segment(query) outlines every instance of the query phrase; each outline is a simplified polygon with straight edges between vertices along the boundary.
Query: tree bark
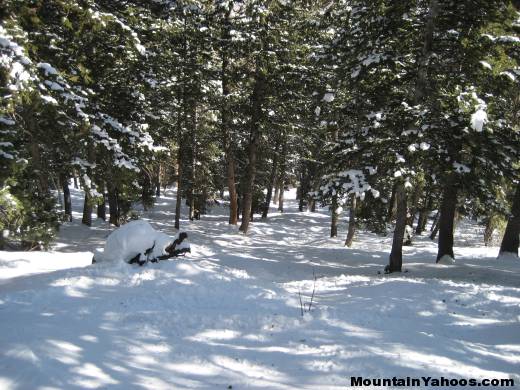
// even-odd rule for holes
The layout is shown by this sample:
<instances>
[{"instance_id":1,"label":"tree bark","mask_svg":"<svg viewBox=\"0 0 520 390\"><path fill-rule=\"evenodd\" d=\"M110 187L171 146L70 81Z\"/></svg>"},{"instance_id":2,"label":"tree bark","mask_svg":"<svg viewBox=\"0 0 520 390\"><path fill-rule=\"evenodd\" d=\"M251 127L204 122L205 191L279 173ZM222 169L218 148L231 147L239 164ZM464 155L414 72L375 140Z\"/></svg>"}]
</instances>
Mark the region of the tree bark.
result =
<instances>
[{"instance_id":1,"label":"tree bark","mask_svg":"<svg viewBox=\"0 0 520 390\"><path fill-rule=\"evenodd\" d=\"M357 199L355 194L351 194L351 204L349 212L349 221L348 232L347 237L345 242L345 246L350 247L351 247L355 235L356 227L356 211Z\"/></svg>"},{"instance_id":2,"label":"tree bark","mask_svg":"<svg viewBox=\"0 0 520 390\"><path fill-rule=\"evenodd\" d=\"M188 160L190 163L189 172L190 181L188 187L188 192L187 199L189 203L189 219L192 221L197 218L201 211L196 208L196 199L197 195L196 180L197 152L196 141L197 115L197 108L195 99L190 98L190 105L189 103L190 113L189 117L191 130L189 133L189 156Z\"/></svg>"},{"instance_id":3,"label":"tree bark","mask_svg":"<svg viewBox=\"0 0 520 390\"><path fill-rule=\"evenodd\" d=\"M501 244L499 254L506 253L511 253L518 256L519 241L520 229L520 182L517 186L511 210L511 212Z\"/></svg>"},{"instance_id":4,"label":"tree bark","mask_svg":"<svg viewBox=\"0 0 520 390\"><path fill-rule=\"evenodd\" d=\"M330 237L337 237L338 229L338 225L337 227L338 221L338 215L337 211L338 205L338 198L335 194L332 198L331 211L331 224Z\"/></svg>"},{"instance_id":5,"label":"tree bark","mask_svg":"<svg viewBox=\"0 0 520 390\"><path fill-rule=\"evenodd\" d=\"M103 220L104 221L106 221L106 195L103 190L103 196L102 200L97 206L97 218L99 218Z\"/></svg>"},{"instance_id":6,"label":"tree bark","mask_svg":"<svg viewBox=\"0 0 520 390\"><path fill-rule=\"evenodd\" d=\"M439 229L440 213L438 213L435 219L433 225L432 223L432 228L431 232L430 237L431 240L435 240L438 233Z\"/></svg>"},{"instance_id":7,"label":"tree bark","mask_svg":"<svg viewBox=\"0 0 520 390\"><path fill-rule=\"evenodd\" d=\"M305 201L306 198L304 193L305 191L305 189L303 185L301 184L298 191L300 195L298 205L298 209L301 213L302 212L304 211Z\"/></svg>"},{"instance_id":8,"label":"tree bark","mask_svg":"<svg viewBox=\"0 0 520 390\"><path fill-rule=\"evenodd\" d=\"M85 193L83 210L82 223L88 226L92 226L92 215L93 207L90 192L90 188L85 188Z\"/></svg>"},{"instance_id":9,"label":"tree bark","mask_svg":"<svg viewBox=\"0 0 520 390\"><path fill-rule=\"evenodd\" d=\"M268 214L271 201L272 197L273 188L275 184L278 165L278 161L279 157L278 152L278 145L275 148L272 167L270 175L264 207L261 219L266 219Z\"/></svg>"},{"instance_id":10,"label":"tree bark","mask_svg":"<svg viewBox=\"0 0 520 390\"><path fill-rule=\"evenodd\" d=\"M448 256L454 259L453 245L454 243L454 221L457 204L457 188L455 178L453 174L450 174L447 179L443 193L443 197L440 210L439 231L437 262L444 256Z\"/></svg>"},{"instance_id":11,"label":"tree bark","mask_svg":"<svg viewBox=\"0 0 520 390\"><path fill-rule=\"evenodd\" d=\"M311 166L310 173L309 172L310 189L313 193L317 191L319 188L320 177L319 173L320 171L318 167L317 166L316 162L313 162ZM308 199L308 210L312 212L316 212L316 200L313 195L309 194Z\"/></svg>"},{"instance_id":12,"label":"tree bark","mask_svg":"<svg viewBox=\"0 0 520 390\"><path fill-rule=\"evenodd\" d=\"M392 188L391 196L389 201L388 208L387 216L387 220L386 222L390 224L392 222L393 218L393 212L395 208L396 202L396 196L397 184L394 184Z\"/></svg>"},{"instance_id":13,"label":"tree bark","mask_svg":"<svg viewBox=\"0 0 520 390\"><path fill-rule=\"evenodd\" d=\"M179 144L177 159L177 167L178 165L177 174L177 192L176 197L175 218L175 222L174 226L178 231L180 228L180 216L181 212L182 194L182 187L183 183L182 178L182 161L183 155L182 150L183 146Z\"/></svg>"},{"instance_id":14,"label":"tree bark","mask_svg":"<svg viewBox=\"0 0 520 390\"><path fill-rule=\"evenodd\" d=\"M279 194L279 186L277 185L276 184L275 189L273 202L276 206L278 204Z\"/></svg>"},{"instance_id":15,"label":"tree bark","mask_svg":"<svg viewBox=\"0 0 520 390\"><path fill-rule=\"evenodd\" d=\"M109 223L115 226L120 226L119 210L118 197L117 192L117 188L113 183L108 182L107 190L108 192L109 214Z\"/></svg>"},{"instance_id":16,"label":"tree bark","mask_svg":"<svg viewBox=\"0 0 520 390\"><path fill-rule=\"evenodd\" d=\"M62 176L61 174L61 183L63 192L64 204L64 208L65 220L69 222L72 222L72 210L71 197L67 175L63 174Z\"/></svg>"},{"instance_id":17,"label":"tree bark","mask_svg":"<svg viewBox=\"0 0 520 390\"><path fill-rule=\"evenodd\" d=\"M494 228L493 223L493 215L489 215L486 219L486 223L484 231L484 242L485 246L487 246L491 245Z\"/></svg>"},{"instance_id":18,"label":"tree bark","mask_svg":"<svg viewBox=\"0 0 520 390\"><path fill-rule=\"evenodd\" d=\"M396 224L393 237L392 247L389 260L389 264L387 267L387 271L391 273L394 272L401 272L402 268L402 251L404 235L406 226L407 208L407 204L406 191L403 183L397 183L395 187L395 196L397 208L396 213Z\"/></svg>"},{"instance_id":19,"label":"tree bark","mask_svg":"<svg viewBox=\"0 0 520 390\"><path fill-rule=\"evenodd\" d=\"M422 182L419 182L415 187L411 201L409 203L409 212L407 220L407 225L411 227L413 227L413 225L415 221L415 217L417 213L421 196L423 192L424 186Z\"/></svg>"},{"instance_id":20,"label":"tree bark","mask_svg":"<svg viewBox=\"0 0 520 390\"><path fill-rule=\"evenodd\" d=\"M300 178L299 195L300 193L298 208L300 212L303 212L305 207L305 202L307 201L308 203L309 183L310 185L309 178L309 170L307 166L307 163L304 163L302 167Z\"/></svg>"},{"instance_id":21,"label":"tree bark","mask_svg":"<svg viewBox=\"0 0 520 390\"><path fill-rule=\"evenodd\" d=\"M282 135L283 138L282 143L281 161L278 181L278 185L277 185L279 189L278 194L278 211L284 213L284 191L286 163L287 145L287 140L285 139L285 135Z\"/></svg>"},{"instance_id":22,"label":"tree bark","mask_svg":"<svg viewBox=\"0 0 520 390\"><path fill-rule=\"evenodd\" d=\"M425 203L420 211L416 229L415 234L417 235L421 235L424 231L428 220L428 216L432 207L433 198L432 197L430 193L428 193L428 194L425 198Z\"/></svg>"},{"instance_id":23,"label":"tree bark","mask_svg":"<svg viewBox=\"0 0 520 390\"><path fill-rule=\"evenodd\" d=\"M283 180L280 184L279 188L278 207L278 211L282 213L284 212L284 195L285 189Z\"/></svg>"},{"instance_id":24,"label":"tree bark","mask_svg":"<svg viewBox=\"0 0 520 390\"><path fill-rule=\"evenodd\" d=\"M155 182L154 181L155 189L155 195L156 197L160 197L161 195L161 179L162 165L160 164L158 164L156 169Z\"/></svg>"}]
</instances>

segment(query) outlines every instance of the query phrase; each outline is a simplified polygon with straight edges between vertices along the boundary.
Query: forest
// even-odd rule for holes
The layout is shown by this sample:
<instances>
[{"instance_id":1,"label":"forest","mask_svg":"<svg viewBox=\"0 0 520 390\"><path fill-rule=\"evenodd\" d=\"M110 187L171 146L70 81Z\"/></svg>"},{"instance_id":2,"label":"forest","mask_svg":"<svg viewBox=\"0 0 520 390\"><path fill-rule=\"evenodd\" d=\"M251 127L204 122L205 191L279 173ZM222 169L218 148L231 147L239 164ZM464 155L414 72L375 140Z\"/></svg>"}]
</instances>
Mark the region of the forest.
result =
<instances>
[{"instance_id":1,"label":"forest","mask_svg":"<svg viewBox=\"0 0 520 390\"><path fill-rule=\"evenodd\" d=\"M513 388L520 383L520 265L518 257L520 230L520 1L511 0L0 0L0 390L48 389L228 389L335 390L366 387L435 388Z\"/></svg>"},{"instance_id":2,"label":"forest","mask_svg":"<svg viewBox=\"0 0 520 390\"><path fill-rule=\"evenodd\" d=\"M266 218L271 203L277 203L279 212L284 210L283 190L297 186L300 211L314 211L317 205L330 208L330 236L335 237L342 209L349 209L349 230L345 245L352 245L357 225L379 234L394 234L388 272L402 271L402 244L412 244L413 236L423 234L429 217L434 218L432 240L438 234L438 259L453 258L454 225L462 218L471 218L486 226L484 240L490 241L494 231L504 235L500 252L517 253L520 224L519 150L520 102L520 18L515 2L490 0L454 2L441 0L365 1L348 0L326 1L204 1L4 0L0 6L0 135L0 230L0 248L44 249L51 243L60 224L72 220L69 181L84 190L83 225L92 225L92 213L116 226L131 218L135 203L150 208L163 189L174 184L178 188L174 227L179 228L181 199L185 199L191 221L202 217L211 201L229 199L229 222L245 234L257 218Z\"/></svg>"}]
</instances>

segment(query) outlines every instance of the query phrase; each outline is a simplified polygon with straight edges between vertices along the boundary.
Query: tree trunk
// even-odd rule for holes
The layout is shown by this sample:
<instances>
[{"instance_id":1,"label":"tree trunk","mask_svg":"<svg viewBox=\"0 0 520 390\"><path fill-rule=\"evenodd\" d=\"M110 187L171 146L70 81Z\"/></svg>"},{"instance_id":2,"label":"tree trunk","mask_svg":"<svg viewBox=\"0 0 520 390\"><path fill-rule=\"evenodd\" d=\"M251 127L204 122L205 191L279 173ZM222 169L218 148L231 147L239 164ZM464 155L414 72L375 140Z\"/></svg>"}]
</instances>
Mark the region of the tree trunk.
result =
<instances>
[{"instance_id":1,"label":"tree trunk","mask_svg":"<svg viewBox=\"0 0 520 390\"><path fill-rule=\"evenodd\" d=\"M428 216L432 207L433 198L430 193L426 196L425 201L425 203L423 207L420 212L419 217L417 224L416 231L415 230L416 235L421 235L425 229L428 220Z\"/></svg>"},{"instance_id":2,"label":"tree trunk","mask_svg":"<svg viewBox=\"0 0 520 390\"><path fill-rule=\"evenodd\" d=\"M402 268L402 251L404 235L406 226L407 210L407 206L406 191L403 183L397 183L395 187L395 196L397 208L396 213L396 224L393 237L393 241L387 271L391 273L394 272L401 272Z\"/></svg>"},{"instance_id":3,"label":"tree trunk","mask_svg":"<svg viewBox=\"0 0 520 390\"><path fill-rule=\"evenodd\" d=\"M438 228L439 218L440 220L440 213L438 210L433 219L433 220L432 224L430 228L430 232L432 232L436 229L434 228Z\"/></svg>"},{"instance_id":4,"label":"tree trunk","mask_svg":"<svg viewBox=\"0 0 520 390\"><path fill-rule=\"evenodd\" d=\"M309 175L311 177L309 178L310 184L310 191L315 192L319 189L319 184L320 180L319 169L316 165L317 165L314 161L312 166L311 164L311 171ZM308 198L308 208L311 212L315 212L316 210L316 200L313 195L309 195Z\"/></svg>"},{"instance_id":5,"label":"tree trunk","mask_svg":"<svg viewBox=\"0 0 520 390\"><path fill-rule=\"evenodd\" d=\"M433 224L432 226L432 230L430 235L430 239L433 240L435 240L439 230L440 213L438 213L436 219Z\"/></svg>"},{"instance_id":6,"label":"tree trunk","mask_svg":"<svg viewBox=\"0 0 520 390\"><path fill-rule=\"evenodd\" d=\"M502 240L499 254L506 253L511 253L518 256L519 241L520 229L520 182L517 186L511 210L511 214L508 220L504 236Z\"/></svg>"},{"instance_id":7,"label":"tree trunk","mask_svg":"<svg viewBox=\"0 0 520 390\"><path fill-rule=\"evenodd\" d=\"M174 226L178 231L180 228L180 216L181 212L182 194L182 184L183 186L182 175L183 171L182 166L182 160L183 156L182 149L182 145L179 145L178 151L177 162L178 167L177 172L177 192L176 197L175 218L175 222Z\"/></svg>"},{"instance_id":8,"label":"tree trunk","mask_svg":"<svg viewBox=\"0 0 520 390\"><path fill-rule=\"evenodd\" d=\"M155 195L156 197L160 197L161 195L161 179L162 165L160 164L158 164L156 169L155 182L154 181L155 189Z\"/></svg>"},{"instance_id":9,"label":"tree trunk","mask_svg":"<svg viewBox=\"0 0 520 390\"><path fill-rule=\"evenodd\" d=\"M83 210L82 223L88 226L92 226L92 215L93 207L89 188L85 188L85 193Z\"/></svg>"},{"instance_id":10,"label":"tree trunk","mask_svg":"<svg viewBox=\"0 0 520 390\"><path fill-rule=\"evenodd\" d=\"M187 197L189 204L189 219L192 221L197 218L201 211L196 208L196 198L198 195L198 191L196 177L197 157L196 130L198 125L197 110L197 104L196 99L190 98L189 103L189 110L190 108L189 118L191 130L189 133L190 137L189 146L190 144L189 153L189 157L188 161L190 162L190 180Z\"/></svg>"},{"instance_id":11,"label":"tree trunk","mask_svg":"<svg viewBox=\"0 0 520 390\"><path fill-rule=\"evenodd\" d=\"M97 206L97 218L99 218L103 220L104 221L106 221L106 195L104 191L103 192L103 196L102 200Z\"/></svg>"},{"instance_id":12,"label":"tree trunk","mask_svg":"<svg viewBox=\"0 0 520 390\"><path fill-rule=\"evenodd\" d=\"M421 104L426 96L428 95L428 85L429 81L428 76L429 61L430 61L433 49L435 26L435 21L438 15L438 0L430 0L429 4L422 50L422 54L419 59L418 75L415 89L414 100L416 104ZM423 208L420 213L419 219L417 224L416 233L418 235L422 234L427 222L429 212L432 206L432 198L431 194L428 194L427 199ZM433 228L430 238L433 240L437 234L437 230ZM415 218L415 205L412 209L412 218Z\"/></svg>"},{"instance_id":13,"label":"tree trunk","mask_svg":"<svg viewBox=\"0 0 520 390\"><path fill-rule=\"evenodd\" d=\"M280 184L279 190L278 207L278 211L282 213L284 212L284 195L285 189L283 180Z\"/></svg>"},{"instance_id":14,"label":"tree trunk","mask_svg":"<svg viewBox=\"0 0 520 390\"><path fill-rule=\"evenodd\" d=\"M275 189L273 202L276 206L278 204L279 194L279 186L277 185L276 184Z\"/></svg>"},{"instance_id":15,"label":"tree trunk","mask_svg":"<svg viewBox=\"0 0 520 390\"><path fill-rule=\"evenodd\" d=\"M397 183L393 185L391 195L388 206L387 219L386 223L392 223L393 217L393 212L395 208L396 202L396 197Z\"/></svg>"},{"instance_id":16,"label":"tree trunk","mask_svg":"<svg viewBox=\"0 0 520 390\"><path fill-rule=\"evenodd\" d=\"M252 205L253 187L255 182L258 144L260 137L260 122L262 118L262 108L265 98L266 78L258 62L256 68L255 83L251 100L252 113L251 120L251 126L248 151L248 165L246 169L245 181L243 189L242 216L242 222L239 230L246 234L248 230L252 213Z\"/></svg>"},{"instance_id":17,"label":"tree trunk","mask_svg":"<svg viewBox=\"0 0 520 390\"><path fill-rule=\"evenodd\" d=\"M457 188L455 178L451 173L446 180L440 212L439 229L439 237L438 246L437 263L445 256L448 256L454 259L453 245L454 243L454 221L457 204Z\"/></svg>"},{"instance_id":18,"label":"tree trunk","mask_svg":"<svg viewBox=\"0 0 520 390\"><path fill-rule=\"evenodd\" d=\"M229 193L230 201L230 207L229 224L237 225L238 221L238 197L236 189L235 178L235 163L233 153L229 151L229 158L227 162L227 184Z\"/></svg>"},{"instance_id":19,"label":"tree trunk","mask_svg":"<svg viewBox=\"0 0 520 390\"><path fill-rule=\"evenodd\" d=\"M62 197L62 191L61 178L59 175L56 179L56 183L54 180L54 176L52 175L50 175L54 189L57 190L58 196L58 200L61 208L64 209L64 200Z\"/></svg>"},{"instance_id":20,"label":"tree trunk","mask_svg":"<svg viewBox=\"0 0 520 390\"><path fill-rule=\"evenodd\" d=\"M239 219L241 218L242 210L242 193L241 189L239 192L239 187L237 187L237 218Z\"/></svg>"},{"instance_id":21,"label":"tree trunk","mask_svg":"<svg viewBox=\"0 0 520 390\"><path fill-rule=\"evenodd\" d=\"M300 184L298 194L299 192L299 201L298 208L300 212L303 212L305 207L306 202L308 202L308 196L310 185L310 170L306 161L302 163L300 175Z\"/></svg>"},{"instance_id":22,"label":"tree trunk","mask_svg":"<svg viewBox=\"0 0 520 390\"><path fill-rule=\"evenodd\" d=\"M278 146L276 146L274 155L272 167L270 175L264 207L263 213L261 218L263 219L267 218L268 213L272 197L273 188L275 184L278 165Z\"/></svg>"},{"instance_id":23,"label":"tree trunk","mask_svg":"<svg viewBox=\"0 0 520 390\"><path fill-rule=\"evenodd\" d=\"M337 237L338 229L337 222L338 224L338 215L337 211L338 205L338 200L337 195L332 196L331 213L331 226L330 237Z\"/></svg>"},{"instance_id":24,"label":"tree trunk","mask_svg":"<svg viewBox=\"0 0 520 390\"><path fill-rule=\"evenodd\" d=\"M426 209L424 209L420 211L416 229L415 232L416 235L421 235L424 230L425 225L427 221L429 211Z\"/></svg>"},{"instance_id":25,"label":"tree trunk","mask_svg":"<svg viewBox=\"0 0 520 390\"><path fill-rule=\"evenodd\" d=\"M109 182L107 188L108 193L109 213L109 223L115 226L120 226L119 209L117 190L117 187Z\"/></svg>"},{"instance_id":26,"label":"tree trunk","mask_svg":"<svg viewBox=\"0 0 520 390\"><path fill-rule=\"evenodd\" d=\"M413 227L413 225L415 221L415 217L417 213L421 196L423 192L424 186L423 182L421 180L416 186L414 190L413 195L408 207L409 208L409 212L407 220L407 225L411 227Z\"/></svg>"},{"instance_id":27,"label":"tree trunk","mask_svg":"<svg viewBox=\"0 0 520 390\"><path fill-rule=\"evenodd\" d=\"M72 222L72 211L71 196L69 187L68 178L65 174L61 175L61 182L63 193L64 203L64 207L65 221Z\"/></svg>"},{"instance_id":28,"label":"tree trunk","mask_svg":"<svg viewBox=\"0 0 520 390\"><path fill-rule=\"evenodd\" d=\"M285 138L285 134L282 134L283 139L282 142L282 147L280 169L278 181L278 185L277 185L279 189L278 194L278 211L284 213L284 193L285 175L286 165L287 145L287 141Z\"/></svg>"},{"instance_id":29,"label":"tree trunk","mask_svg":"<svg viewBox=\"0 0 520 390\"><path fill-rule=\"evenodd\" d=\"M300 195L298 205L298 209L301 213L302 212L304 211L305 201L305 197L304 193L305 189L304 189L303 185L300 185L299 191Z\"/></svg>"},{"instance_id":30,"label":"tree trunk","mask_svg":"<svg viewBox=\"0 0 520 390\"><path fill-rule=\"evenodd\" d=\"M230 119L229 98L230 92L228 75L229 69L229 44L231 40L230 32L231 26L229 19L232 8L232 1L226 11L225 20L222 31L222 48L221 55L222 59L221 80L223 98L221 109L221 120L223 141L225 153L227 184L230 200L230 205L229 224L236 225L238 221L238 200L235 181L235 170L234 147L230 131Z\"/></svg>"},{"instance_id":31,"label":"tree trunk","mask_svg":"<svg viewBox=\"0 0 520 390\"><path fill-rule=\"evenodd\" d=\"M492 238L494 230L493 221L493 215L489 215L486 220L486 223L484 231L484 242L485 246L489 246L492 242Z\"/></svg>"},{"instance_id":32,"label":"tree trunk","mask_svg":"<svg viewBox=\"0 0 520 390\"><path fill-rule=\"evenodd\" d=\"M351 194L351 206L349 212L349 221L348 232L347 237L345 242L345 246L350 247L351 247L355 235L356 227L356 215L355 213L356 209L357 199L355 194Z\"/></svg>"}]
</instances>

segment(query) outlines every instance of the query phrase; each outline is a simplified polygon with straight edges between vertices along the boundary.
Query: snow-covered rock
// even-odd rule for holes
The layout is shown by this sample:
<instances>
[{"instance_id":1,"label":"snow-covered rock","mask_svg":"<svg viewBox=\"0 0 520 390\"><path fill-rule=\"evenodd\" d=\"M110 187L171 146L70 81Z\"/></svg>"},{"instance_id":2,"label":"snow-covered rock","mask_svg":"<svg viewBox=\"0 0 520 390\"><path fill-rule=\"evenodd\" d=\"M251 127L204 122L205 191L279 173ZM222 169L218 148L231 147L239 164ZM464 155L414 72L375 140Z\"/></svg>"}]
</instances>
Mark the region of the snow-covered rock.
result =
<instances>
[{"instance_id":1,"label":"snow-covered rock","mask_svg":"<svg viewBox=\"0 0 520 390\"><path fill-rule=\"evenodd\" d=\"M158 258L159 256L168 255L167 249L179 238L179 234L174 237L171 237L161 232L155 230L148 222L141 220L136 220L126 224L113 231L108 237L103 252L97 250L94 256L95 262L118 261L128 262L140 254L139 260L144 261ZM189 244L184 241L175 247L175 249L189 248Z\"/></svg>"}]
</instances>

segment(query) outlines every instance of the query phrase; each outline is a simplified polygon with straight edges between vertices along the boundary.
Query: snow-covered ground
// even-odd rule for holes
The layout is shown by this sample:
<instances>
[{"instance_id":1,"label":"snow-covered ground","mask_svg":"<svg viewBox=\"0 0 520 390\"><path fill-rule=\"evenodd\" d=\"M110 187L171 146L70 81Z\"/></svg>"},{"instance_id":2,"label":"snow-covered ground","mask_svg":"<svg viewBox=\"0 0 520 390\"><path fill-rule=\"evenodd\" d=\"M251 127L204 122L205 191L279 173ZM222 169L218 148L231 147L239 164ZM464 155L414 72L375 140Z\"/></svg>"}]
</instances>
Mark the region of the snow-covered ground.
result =
<instances>
[{"instance_id":1,"label":"snow-covered ground","mask_svg":"<svg viewBox=\"0 0 520 390\"><path fill-rule=\"evenodd\" d=\"M298 213L294 199L288 199L283 215L273 210L267 222L254 221L250 235L244 236L227 224L227 209L218 206L200 221L181 221L191 241L192 254L178 260L164 261L142 267L107 263L90 265L93 249L102 247L110 229L99 220L92 229L81 226L79 213L74 222L63 226L53 253L0 253L0 389L147 388L151 389L194 388L217 389L342 389L350 386L350 377L383 378L393 377L512 378L520 385L520 262L513 259L495 260L498 249L483 247L481 229L467 222L459 227L455 265L434 265L436 246L425 237L417 239L414 247L405 247L405 273L389 275L379 273L386 264L392 238L360 233L353 248L342 247L347 223L340 225L340 239L328 239L329 219L326 210L316 213ZM157 229L174 236L174 191L170 191L159 199L155 208L143 215ZM73 190L75 209L81 211L81 194ZM300 299L308 310L313 290L312 306L302 317Z\"/></svg>"}]
</instances>

